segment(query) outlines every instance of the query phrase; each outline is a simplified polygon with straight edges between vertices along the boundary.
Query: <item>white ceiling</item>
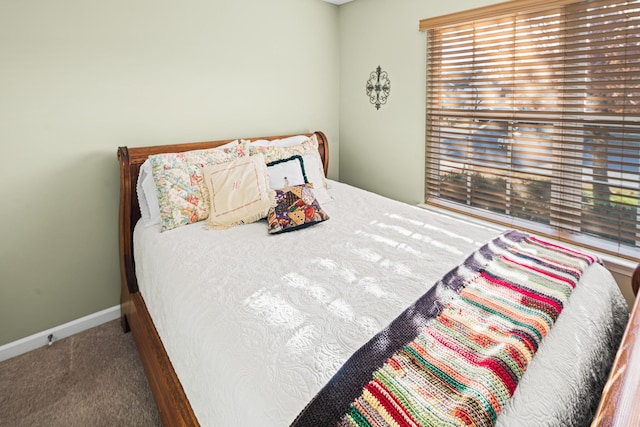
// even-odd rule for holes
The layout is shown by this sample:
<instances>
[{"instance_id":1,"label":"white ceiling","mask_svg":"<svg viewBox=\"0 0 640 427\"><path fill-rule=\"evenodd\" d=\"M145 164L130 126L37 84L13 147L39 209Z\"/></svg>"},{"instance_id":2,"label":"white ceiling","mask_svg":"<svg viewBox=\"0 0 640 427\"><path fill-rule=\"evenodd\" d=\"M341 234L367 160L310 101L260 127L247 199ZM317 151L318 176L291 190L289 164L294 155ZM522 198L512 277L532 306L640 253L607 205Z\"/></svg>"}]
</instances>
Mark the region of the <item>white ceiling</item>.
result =
<instances>
[{"instance_id":1,"label":"white ceiling","mask_svg":"<svg viewBox=\"0 0 640 427\"><path fill-rule=\"evenodd\" d=\"M339 5L347 3L353 0L323 0L323 1L334 4Z\"/></svg>"}]
</instances>

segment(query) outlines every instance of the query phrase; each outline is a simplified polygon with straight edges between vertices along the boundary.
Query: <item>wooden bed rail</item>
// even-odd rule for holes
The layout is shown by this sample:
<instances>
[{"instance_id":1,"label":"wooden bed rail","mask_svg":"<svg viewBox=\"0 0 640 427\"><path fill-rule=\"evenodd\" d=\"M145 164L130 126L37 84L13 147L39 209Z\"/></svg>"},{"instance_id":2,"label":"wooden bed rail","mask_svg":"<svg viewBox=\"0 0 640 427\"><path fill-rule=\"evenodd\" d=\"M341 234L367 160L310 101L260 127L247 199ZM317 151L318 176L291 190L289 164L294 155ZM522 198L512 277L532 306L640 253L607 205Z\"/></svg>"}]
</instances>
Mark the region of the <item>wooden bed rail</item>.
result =
<instances>
[{"instance_id":1,"label":"wooden bed rail","mask_svg":"<svg viewBox=\"0 0 640 427\"><path fill-rule=\"evenodd\" d=\"M637 295L640 287L640 264L632 275L632 288L636 298L630 317L607 382L604 387L598 409L591 426L596 427L621 426L640 426L640 299Z\"/></svg>"}]
</instances>

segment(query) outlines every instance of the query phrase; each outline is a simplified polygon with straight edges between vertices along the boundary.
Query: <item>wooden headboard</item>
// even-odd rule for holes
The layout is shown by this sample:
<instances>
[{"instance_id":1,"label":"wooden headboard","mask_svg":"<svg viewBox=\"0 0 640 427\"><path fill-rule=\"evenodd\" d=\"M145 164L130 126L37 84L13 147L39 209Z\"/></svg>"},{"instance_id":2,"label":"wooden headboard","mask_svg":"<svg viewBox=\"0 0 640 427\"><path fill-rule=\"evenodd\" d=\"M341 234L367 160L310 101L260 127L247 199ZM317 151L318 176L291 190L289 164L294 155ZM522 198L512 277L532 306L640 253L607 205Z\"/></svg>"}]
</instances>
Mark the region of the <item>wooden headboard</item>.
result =
<instances>
[{"instance_id":1,"label":"wooden headboard","mask_svg":"<svg viewBox=\"0 0 640 427\"><path fill-rule=\"evenodd\" d=\"M135 263L133 257L133 231L137 222L141 217L136 190L139 170L144 161L151 155L163 153L182 152L193 150L213 148L240 138L232 139L168 145L152 146L130 148L126 147L119 147L117 153L120 164L120 194L119 217L119 253L120 267L122 286L126 285L130 294L139 291L135 272ZM318 149L323 163L325 176L328 170L328 142L324 133L320 132L305 134L309 136L315 134L318 141ZM279 135L275 136L244 138L250 140L264 139L269 140L284 138L292 135Z\"/></svg>"}]
</instances>

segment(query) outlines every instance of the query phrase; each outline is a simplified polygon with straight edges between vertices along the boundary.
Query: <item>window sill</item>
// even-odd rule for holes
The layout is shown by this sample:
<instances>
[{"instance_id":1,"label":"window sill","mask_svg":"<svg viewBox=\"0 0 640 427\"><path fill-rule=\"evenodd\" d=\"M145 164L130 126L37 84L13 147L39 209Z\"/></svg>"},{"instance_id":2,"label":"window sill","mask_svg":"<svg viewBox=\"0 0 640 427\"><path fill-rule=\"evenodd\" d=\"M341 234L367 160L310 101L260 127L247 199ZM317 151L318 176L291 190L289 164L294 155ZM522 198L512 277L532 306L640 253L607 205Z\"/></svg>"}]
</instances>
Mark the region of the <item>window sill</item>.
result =
<instances>
[{"instance_id":1,"label":"window sill","mask_svg":"<svg viewBox=\"0 0 640 427\"><path fill-rule=\"evenodd\" d=\"M600 252L591 248L584 248L589 251L600 257L609 271L630 278L638 263L628 259L620 257L607 253ZM463 220L486 227L494 229L499 232L518 227L509 227L507 226L449 210L444 208L423 203L418 203L418 207L452 217L461 220ZM577 243L573 243L561 242L549 237L545 236L545 238L561 245L565 245L570 244L577 247L581 246Z\"/></svg>"}]
</instances>

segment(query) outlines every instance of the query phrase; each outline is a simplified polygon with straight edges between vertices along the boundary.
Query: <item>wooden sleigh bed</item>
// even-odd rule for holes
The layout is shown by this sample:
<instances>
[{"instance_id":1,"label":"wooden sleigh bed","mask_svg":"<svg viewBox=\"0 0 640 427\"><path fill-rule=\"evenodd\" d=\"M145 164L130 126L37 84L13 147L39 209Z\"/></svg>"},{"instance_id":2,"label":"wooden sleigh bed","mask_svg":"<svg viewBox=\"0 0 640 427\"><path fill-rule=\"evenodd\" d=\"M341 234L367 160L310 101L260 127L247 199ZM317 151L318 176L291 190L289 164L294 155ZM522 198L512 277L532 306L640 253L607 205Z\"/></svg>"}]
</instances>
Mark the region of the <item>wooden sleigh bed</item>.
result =
<instances>
[{"instance_id":1,"label":"wooden sleigh bed","mask_svg":"<svg viewBox=\"0 0 640 427\"><path fill-rule=\"evenodd\" d=\"M141 217L136 190L136 185L141 165L150 155L168 152L180 152L218 147L234 140L225 140L135 148L119 147L117 154L120 164L119 248L121 283L121 322L123 330L133 334L146 374L164 426L195 426L199 425L183 389L177 377L141 295L138 290L133 251L133 235L134 227ZM328 142L324 133L316 132L320 155L323 160L325 175L328 169ZM279 139L288 135L264 137L260 139Z\"/></svg>"},{"instance_id":2,"label":"wooden sleigh bed","mask_svg":"<svg viewBox=\"0 0 640 427\"><path fill-rule=\"evenodd\" d=\"M162 340L155 321L151 316L145 300L139 288L134 242L136 224L140 221L141 215L137 191L137 182L141 166L149 156L164 153L175 153L214 148L228 144L234 140L215 141L172 145L132 148L121 147L117 150L120 166L119 250L122 288L121 295L121 319L123 330L132 332L154 397L164 425L169 426L198 426L203 422L198 418L179 377ZM326 175L329 157L327 137L319 131L306 136L314 136L318 144L318 152ZM625 322L619 319L612 319L608 330L613 336L604 338L610 340L616 347ZM373 220L366 226L381 229L403 232L404 228ZM408 217L404 218L398 215L385 213L381 217L404 220L408 224L415 224L417 220ZM334 182L338 190L347 192L351 197L359 197L360 193ZM367 238L380 241L382 238L369 232L364 227L360 234ZM615 353L615 349L600 361L609 367ZM589 385L600 391L608 372L604 372L598 383ZM336 268L331 264L331 260L318 258L326 269ZM279 140L289 135L257 138L263 140ZM456 264L444 263L441 276ZM341 212L328 222L336 224L342 219ZM360 251L363 256L372 258L372 251ZM587 416L593 416L593 409L586 408ZM365 201L379 196L363 195ZM329 203L326 211L338 210ZM580 410L582 403L573 404ZM496 230L484 230L489 235ZM518 399L526 401L526 397L517 396ZM343 276L348 276L348 271L342 271ZM292 271L288 278L297 276ZM396 269L405 275L406 270ZM351 276L349 284L356 280ZM302 422L297 425L310 425ZM312 425L325 425L320 422ZM425 242L431 238L424 237ZM301 286L299 281L295 286ZM422 254L427 257L432 255Z\"/></svg>"}]
</instances>

